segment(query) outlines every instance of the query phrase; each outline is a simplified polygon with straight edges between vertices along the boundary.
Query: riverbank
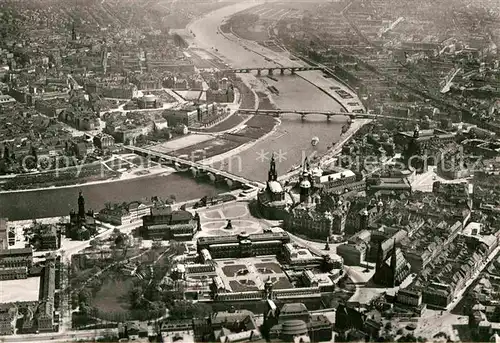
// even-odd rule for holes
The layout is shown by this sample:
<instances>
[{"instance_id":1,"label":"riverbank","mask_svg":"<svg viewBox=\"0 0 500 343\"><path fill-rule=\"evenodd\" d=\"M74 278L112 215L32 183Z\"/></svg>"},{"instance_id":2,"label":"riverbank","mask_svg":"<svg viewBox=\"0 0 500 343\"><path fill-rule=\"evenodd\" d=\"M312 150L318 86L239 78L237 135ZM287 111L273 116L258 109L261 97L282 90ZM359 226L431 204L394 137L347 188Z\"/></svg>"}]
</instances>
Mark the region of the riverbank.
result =
<instances>
[{"instance_id":1,"label":"riverbank","mask_svg":"<svg viewBox=\"0 0 500 343\"><path fill-rule=\"evenodd\" d=\"M276 123L271 131L270 131L260 138L243 144L240 146L227 152L208 158L199 162L202 164L207 165L212 165L215 163L231 161L234 156L239 154L248 149L252 148L258 143L268 138L274 134L281 123L282 120L276 119ZM227 167L230 167L231 163L228 163ZM231 172L231 170L228 171Z\"/></svg>"},{"instance_id":2,"label":"riverbank","mask_svg":"<svg viewBox=\"0 0 500 343\"><path fill-rule=\"evenodd\" d=\"M163 167L155 167L153 168L138 170L133 173L123 173L119 178L115 178L102 180L85 182L68 185L58 186L43 187L28 189L8 190L4 190L0 191L0 195L3 194L33 192L48 190L52 190L72 188L88 186L111 183L120 182L149 177L156 176L167 176L175 172L175 168ZM142 172L144 173L137 175Z\"/></svg>"}]
</instances>

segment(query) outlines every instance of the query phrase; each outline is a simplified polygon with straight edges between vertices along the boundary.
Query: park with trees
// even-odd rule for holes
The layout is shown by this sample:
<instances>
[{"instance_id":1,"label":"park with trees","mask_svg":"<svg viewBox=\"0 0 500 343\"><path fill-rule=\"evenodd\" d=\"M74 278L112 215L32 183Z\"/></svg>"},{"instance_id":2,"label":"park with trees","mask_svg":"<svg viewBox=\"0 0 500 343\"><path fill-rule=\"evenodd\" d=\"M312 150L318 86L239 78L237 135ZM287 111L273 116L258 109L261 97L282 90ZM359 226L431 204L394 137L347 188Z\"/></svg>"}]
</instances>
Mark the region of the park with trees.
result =
<instances>
[{"instance_id":1,"label":"park with trees","mask_svg":"<svg viewBox=\"0 0 500 343\"><path fill-rule=\"evenodd\" d=\"M212 311L209 305L195 304L186 299L182 281L175 281L168 277L173 266L172 262L174 257L184 252L184 245L174 241L169 243L168 247L156 242L149 249L125 248L131 244L117 231L111 239L115 251L113 255L106 259L106 263L92 268L73 270L71 280L71 284L75 286L71 296L71 303L73 311L73 328L78 329L113 327L119 323L131 320L148 321L156 320L168 317L174 319L204 317ZM95 242L92 246L96 247L99 242Z\"/></svg>"}]
</instances>

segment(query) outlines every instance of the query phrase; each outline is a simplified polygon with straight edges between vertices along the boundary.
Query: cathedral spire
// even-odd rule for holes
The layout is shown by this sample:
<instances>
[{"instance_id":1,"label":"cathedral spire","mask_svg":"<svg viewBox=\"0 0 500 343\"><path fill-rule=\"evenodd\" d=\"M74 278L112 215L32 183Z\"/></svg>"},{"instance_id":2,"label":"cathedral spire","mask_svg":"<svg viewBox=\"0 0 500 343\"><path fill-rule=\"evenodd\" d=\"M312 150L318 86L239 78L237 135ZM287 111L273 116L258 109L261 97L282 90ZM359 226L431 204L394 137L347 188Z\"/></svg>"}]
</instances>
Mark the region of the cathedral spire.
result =
<instances>
[{"instance_id":1,"label":"cathedral spire","mask_svg":"<svg viewBox=\"0 0 500 343\"><path fill-rule=\"evenodd\" d=\"M78 200L78 215L80 218L84 218L85 216L85 201L82 193L80 190Z\"/></svg>"},{"instance_id":2,"label":"cathedral spire","mask_svg":"<svg viewBox=\"0 0 500 343\"><path fill-rule=\"evenodd\" d=\"M270 168L268 174L268 181L277 181L278 177L277 176L276 165L275 156L273 152L270 162Z\"/></svg>"},{"instance_id":3,"label":"cathedral spire","mask_svg":"<svg viewBox=\"0 0 500 343\"><path fill-rule=\"evenodd\" d=\"M303 163L303 173L308 173L310 169L309 160L307 156L306 156Z\"/></svg>"}]
</instances>

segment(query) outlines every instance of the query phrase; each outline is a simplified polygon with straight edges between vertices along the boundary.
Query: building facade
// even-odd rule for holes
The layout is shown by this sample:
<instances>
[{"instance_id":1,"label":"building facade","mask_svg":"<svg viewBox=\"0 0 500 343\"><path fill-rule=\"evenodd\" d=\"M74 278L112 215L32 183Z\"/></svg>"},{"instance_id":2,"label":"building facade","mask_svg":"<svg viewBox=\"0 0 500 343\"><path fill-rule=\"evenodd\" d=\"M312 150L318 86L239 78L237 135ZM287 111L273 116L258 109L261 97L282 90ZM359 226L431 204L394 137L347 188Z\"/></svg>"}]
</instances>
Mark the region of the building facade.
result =
<instances>
[{"instance_id":1,"label":"building facade","mask_svg":"<svg viewBox=\"0 0 500 343\"><path fill-rule=\"evenodd\" d=\"M143 235L149 239L165 239L188 240L192 238L195 233L199 228L199 217L193 216L190 212L181 210L175 211L172 210L171 206L163 205L153 206L150 210L150 214L143 217L143 226L142 230Z\"/></svg>"},{"instance_id":2,"label":"building facade","mask_svg":"<svg viewBox=\"0 0 500 343\"><path fill-rule=\"evenodd\" d=\"M197 240L197 248L200 254L205 249L209 252L212 258L247 257L265 255L278 255L282 253L284 245L290 242L290 238L286 232L271 232L259 234L242 234L229 236L211 237L202 237Z\"/></svg>"}]
</instances>

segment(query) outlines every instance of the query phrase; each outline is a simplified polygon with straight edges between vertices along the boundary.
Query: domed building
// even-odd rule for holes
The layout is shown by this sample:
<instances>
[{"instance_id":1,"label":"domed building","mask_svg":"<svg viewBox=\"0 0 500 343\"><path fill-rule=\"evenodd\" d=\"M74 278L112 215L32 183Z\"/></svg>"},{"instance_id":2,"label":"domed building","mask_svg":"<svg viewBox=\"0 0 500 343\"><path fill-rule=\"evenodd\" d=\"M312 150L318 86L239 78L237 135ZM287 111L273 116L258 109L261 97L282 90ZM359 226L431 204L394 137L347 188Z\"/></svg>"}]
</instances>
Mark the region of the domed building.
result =
<instances>
[{"instance_id":1,"label":"domed building","mask_svg":"<svg viewBox=\"0 0 500 343\"><path fill-rule=\"evenodd\" d=\"M141 109L147 109L158 108L162 106L161 102L158 99L155 95L151 94L147 94L137 100L138 106Z\"/></svg>"},{"instance_id":2,"label":"domed building","mask_svg":"<svg viewBox=\"0 0 500 343\"><path fill-rule=\"evenodd\" d=\"M261 215L267 219L274 220L281 220L286 217L289 209L293 203L293 200L285 190L282 184L278 181L278 177L274 155L273 155L270 162L270 168L268 174L268 180L266 184L266 188L261 190L257 196L258 207Z\"/></svg>"},{"instance_id":3,"label":"domed building","mask_svg":"<svg viewBox=\"0 0 500 343\"><path fill-rule=\"evenodd\" d=\"M281 309L277 308L272 300L268 300L268 310L265 312L263 329L268 339L273 342L309 342L330 341L332 337L332 324L328 318L322 314L311 314L307 308L303 303L287 303L283 305Z\"/></svg>"}]
</instances>

